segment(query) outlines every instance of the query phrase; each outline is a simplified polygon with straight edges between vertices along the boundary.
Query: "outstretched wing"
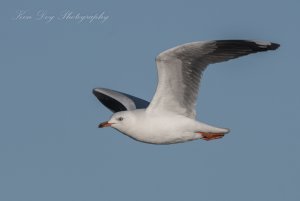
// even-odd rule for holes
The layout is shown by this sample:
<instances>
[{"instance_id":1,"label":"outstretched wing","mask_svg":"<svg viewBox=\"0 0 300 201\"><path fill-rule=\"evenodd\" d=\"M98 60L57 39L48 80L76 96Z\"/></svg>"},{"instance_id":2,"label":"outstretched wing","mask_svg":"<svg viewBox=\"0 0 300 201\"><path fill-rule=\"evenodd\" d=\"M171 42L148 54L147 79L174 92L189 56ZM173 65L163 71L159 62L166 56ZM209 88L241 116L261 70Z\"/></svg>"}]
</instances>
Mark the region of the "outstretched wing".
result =
<instances>
[{"instance_id":1,"label":"outstretched wing","mask_svg":"<svg viewBox=\"0 0 300 201\"><path fill-rule=\"evenodd\" d=\"M93 93L97 98L100 102L113 112L117 112L121 111L138 109L145 108L149 105L149 102L131 95L116 91L108 89L102 88L95 88L94 90L93 88Z\"/></svg>"},{"instance_id":2,"label":"outstretched wing","mask_svg":"<svg viewBox=\"0 0 300 201\"><path fill-rule=\"evenodd\" d=\"M267 42L252 41L244 40L217 40L215 41L204 41L188 43L165 51L159 54L156 59L158 74L158 83L156 92L148 108L147 109L148 111L163 110L183 115L191 118L195 118L196 114L195 108L199 85L200 84L201 76L207 65L232 59L253 53L270 50L274 50L278 48L279 44Z\"/></svg>"}]
</instances>

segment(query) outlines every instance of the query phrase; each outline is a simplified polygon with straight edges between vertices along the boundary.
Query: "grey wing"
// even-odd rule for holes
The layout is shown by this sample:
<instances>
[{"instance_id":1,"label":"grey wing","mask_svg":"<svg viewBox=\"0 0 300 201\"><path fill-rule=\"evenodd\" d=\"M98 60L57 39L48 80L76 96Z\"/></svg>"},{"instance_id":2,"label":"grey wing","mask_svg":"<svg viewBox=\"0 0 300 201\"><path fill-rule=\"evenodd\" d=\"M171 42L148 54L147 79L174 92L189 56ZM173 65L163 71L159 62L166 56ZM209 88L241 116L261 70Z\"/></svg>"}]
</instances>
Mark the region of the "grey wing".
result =
<instances>
[{"instance_id":1,"label":"grey wing","mask_svg":"<svg viewBox=\"0 0 300 201\"><path fill-rule=\"evenodd\" d=\"M189 43L167 50L159 54L156 59L158 74L158 83L156 92L147 110L152 111L159 110L163 110L176 113L182 115L192 118L195 118L196 114L195 108L198 91L202 74L206 67L211 64L225 61L249 54L258 52L277 49L279 45L275 43L244 40L217 40L213 41L204 41Z\"/></svg>"},{"instance_id":2,"label":"grey wing","mask_svg":"<svg viewBox=\"0 0 300 201\"><path fill-rule=\"evenodd\" d=\"M139 109L146 108L149 104L149 102L144 100L125 93L103 88L95 88L94 90L93 88L93 93L97 98L100 102L113 112L117 112L121 111Z\"/></svg>"}]
</instances>

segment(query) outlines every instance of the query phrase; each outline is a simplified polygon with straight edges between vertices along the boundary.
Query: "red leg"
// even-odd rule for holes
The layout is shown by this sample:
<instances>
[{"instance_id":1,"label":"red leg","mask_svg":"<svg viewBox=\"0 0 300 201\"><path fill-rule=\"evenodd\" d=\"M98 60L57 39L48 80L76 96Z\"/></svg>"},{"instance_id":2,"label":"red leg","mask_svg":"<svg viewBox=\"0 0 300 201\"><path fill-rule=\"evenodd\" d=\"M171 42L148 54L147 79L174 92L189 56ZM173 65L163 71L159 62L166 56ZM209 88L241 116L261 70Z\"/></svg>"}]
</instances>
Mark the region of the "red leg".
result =
<instances>
[{"instance_id":1,"label":"red leg","mask_svg":"<svg viewBox=\"0 0 300 201\"><path fill-rule=\"evenodd\" d=\"M202 139L205 140L209 141L210 140L218 139L224 137L225 134L223 133L211 133L201 132L197 132L197 133L202 135Z\"/></svg>"}]
</instances>

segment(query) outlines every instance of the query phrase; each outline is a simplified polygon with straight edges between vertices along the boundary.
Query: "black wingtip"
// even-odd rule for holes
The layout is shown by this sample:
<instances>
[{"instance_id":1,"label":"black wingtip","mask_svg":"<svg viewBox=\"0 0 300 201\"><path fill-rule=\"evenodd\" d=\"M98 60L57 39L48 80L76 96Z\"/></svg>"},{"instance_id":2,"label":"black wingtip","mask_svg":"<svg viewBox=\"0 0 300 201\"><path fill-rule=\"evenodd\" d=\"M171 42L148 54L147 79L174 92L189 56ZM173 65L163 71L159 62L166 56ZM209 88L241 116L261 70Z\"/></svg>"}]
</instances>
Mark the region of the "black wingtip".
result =
<instances>
[{"instance_id":1,"label":"black wingtip","mask_svg":"<svg viewBox=\"0 0 300 201\"><path fill-rule=\"evenodd\" d=\"M104 88L94 88L92 91L92 92L97 98L98 95L103 93L102 90L108 90Z\"/></svg>"},{"instance_id":2,"label":"black wingtip","mask_svg":"<svg viewBox=\"0 0 300 201\"><path fill-rule=\"evenodd\" d=\"M271 43L271 44L268 48L268 49L273 50L275 50L280 47L280 44L275 43Z\"/></svg>"},{"instance_id":3,"label":"black wingtip","mask_svg":"<svg viewBox=\"0 0 300 201\"><path fill-rule=\"evenodd\" d=\"M265 51L272 50L276 50L280 45L276 43L268 42L264 41L248 40L217 40L215 41L217 48L219 49L214 52L221 51L225 51L223 50L230 51L238 51L245 52L244 56L245 55L252 53Z\"/></svg>"},{"instance_id":4,"label":"black wingtip","mask_svg":"<svg viewBox=\"0 0 300 201\"><path fill-rule=\"evenodd\" d=\"M97 93L97 88L94 88L92 91L92 92L96 97L96 95L98 92Z\"/></svg>"},{"instance_id":5,"label":"black wingtip","mask_svg":"<svg viewBox=\"0 0 300 201\"><path fill-rule=\"evenodd\" d=\"M126 111L127 109L124 105L113 97L110 96L105 94L104 92L101 92L101 89L105 90L103 89L105 88L94 88L92 91L92 92L101 103L113 112Z\"/></svg>"},{"instance_id":6,"label":"black wingtip","mask_svg":"<svg viewBox=\"0 0 300 201\"><path fill-rule=\"evenodd\" d=\"M256 47L253 47L253 49L255 49L259 51L275 50L280 47L280 44L271 42L255 41L249 41L254 43Z\"/></svg>"}]
</instances>

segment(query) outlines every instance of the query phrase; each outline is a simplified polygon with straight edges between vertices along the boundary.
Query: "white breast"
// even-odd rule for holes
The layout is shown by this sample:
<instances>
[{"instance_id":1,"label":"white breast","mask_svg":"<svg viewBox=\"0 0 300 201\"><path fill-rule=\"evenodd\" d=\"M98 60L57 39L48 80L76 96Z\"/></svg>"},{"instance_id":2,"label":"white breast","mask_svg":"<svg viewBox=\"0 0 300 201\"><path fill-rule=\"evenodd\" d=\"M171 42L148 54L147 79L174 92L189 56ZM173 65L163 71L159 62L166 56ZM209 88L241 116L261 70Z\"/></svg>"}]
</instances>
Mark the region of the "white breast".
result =
<instances>
[{"instance_id":1,"label":"white breast","mask_svg":"<svg viewBox=\"0 0 300 201\"><path fill-rule=\"evenodd\" d=\"M136 115L138 116L137 121L133 125L129 126L127 130L122 132L127 135L137 140L148 143L161 144L168 144L182 142L186 141L200 138L200 136L194 133L197 126L197 122L192 119L183 116L171 114L156 114L143 112Z\"/></svg>"}]
</instances>

